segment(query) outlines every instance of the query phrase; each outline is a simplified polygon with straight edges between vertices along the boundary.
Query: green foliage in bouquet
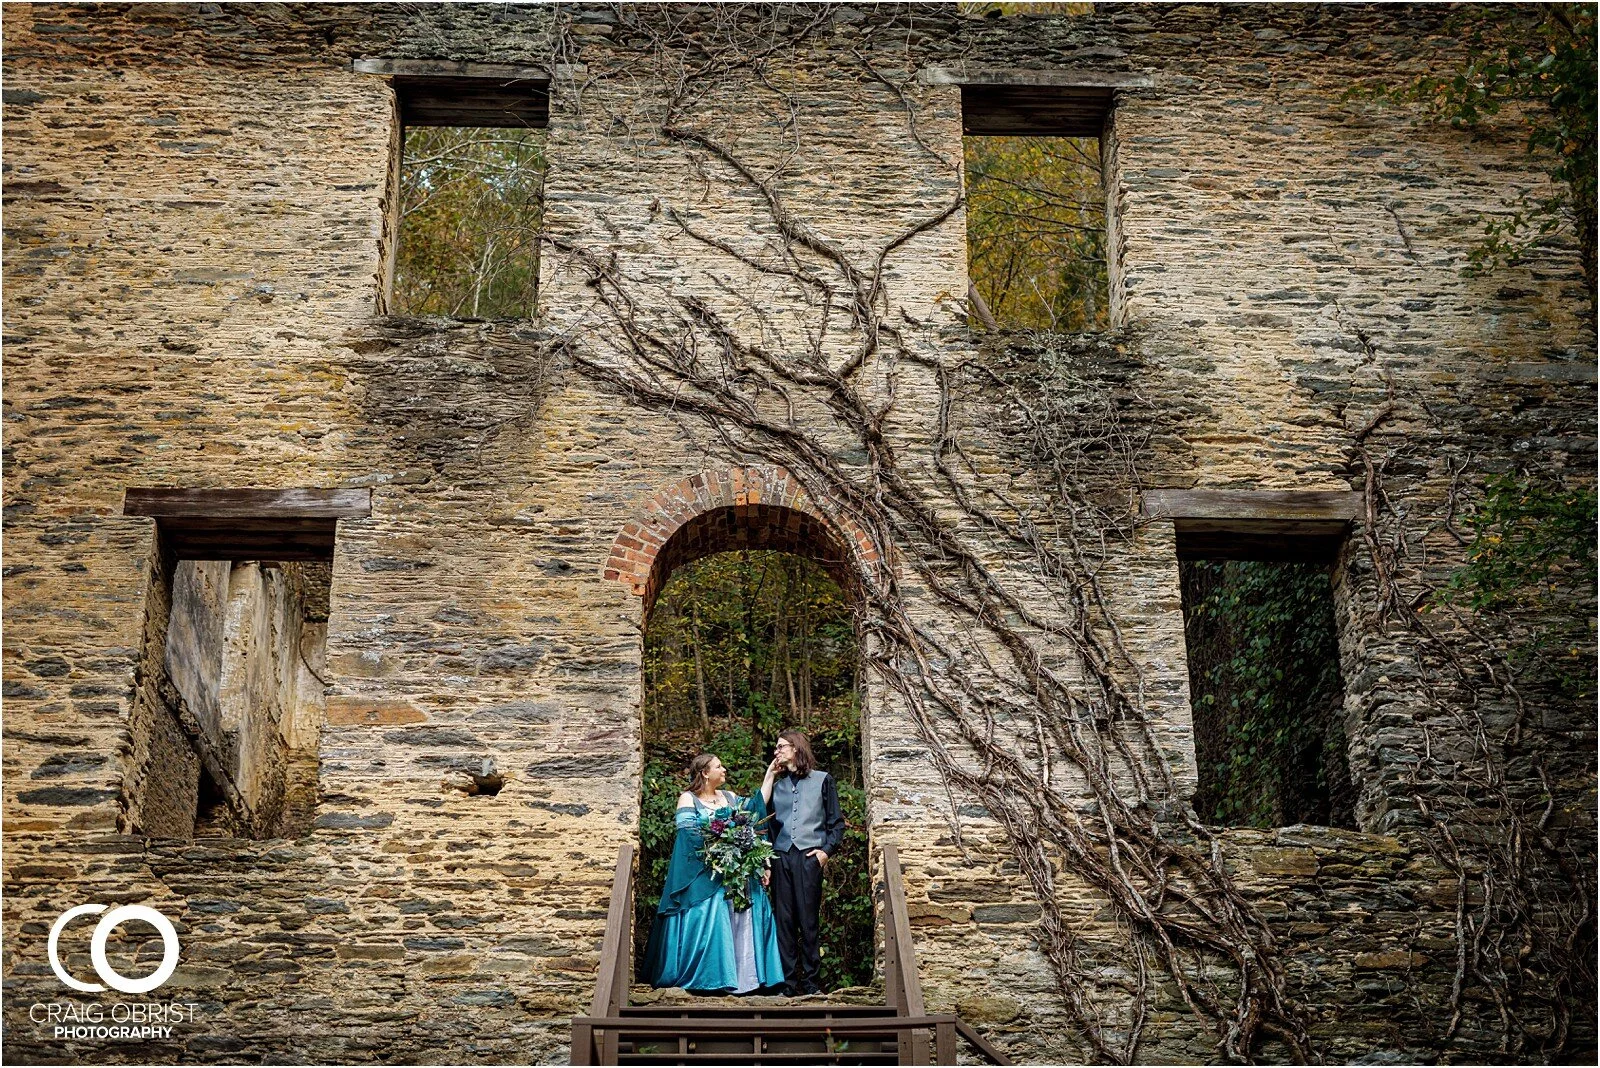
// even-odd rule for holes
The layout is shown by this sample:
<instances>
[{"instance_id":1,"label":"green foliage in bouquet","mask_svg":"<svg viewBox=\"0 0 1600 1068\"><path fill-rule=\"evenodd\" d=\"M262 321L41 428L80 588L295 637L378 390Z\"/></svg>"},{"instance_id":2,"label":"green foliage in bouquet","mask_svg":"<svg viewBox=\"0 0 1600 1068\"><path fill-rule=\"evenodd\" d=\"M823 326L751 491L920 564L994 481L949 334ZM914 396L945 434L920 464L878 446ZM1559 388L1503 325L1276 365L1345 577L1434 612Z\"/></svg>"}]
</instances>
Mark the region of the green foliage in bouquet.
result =
<instances>
[{"instance_id":1,"label":"green foliage in bouquet","mask_svg":"<svg viewBox=\"0 0 1600 1068\"><path fill-rule=\"evenodd\" d=\"M747 799L742 799L738 804L717 809L703 822L701 858L723 887L730 906L735 912L746 912L752 905L751 880L758 880L775 854L765 832L765 825L770 818L754 819Z\"/></svg>"}]
</instances>

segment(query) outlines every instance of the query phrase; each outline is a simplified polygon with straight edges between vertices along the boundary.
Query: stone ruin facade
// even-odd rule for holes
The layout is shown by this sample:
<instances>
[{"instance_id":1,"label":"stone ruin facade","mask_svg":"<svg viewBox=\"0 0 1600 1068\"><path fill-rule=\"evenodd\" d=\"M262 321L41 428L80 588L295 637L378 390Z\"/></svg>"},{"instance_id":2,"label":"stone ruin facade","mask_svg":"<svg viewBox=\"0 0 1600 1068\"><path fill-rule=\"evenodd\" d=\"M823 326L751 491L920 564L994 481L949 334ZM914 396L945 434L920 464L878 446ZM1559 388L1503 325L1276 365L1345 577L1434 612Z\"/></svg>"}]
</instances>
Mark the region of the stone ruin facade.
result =
<instances>
[{"instance_id":1,"label":"stone ruin facade","mask_svg":"<svg viewBox=\"0 0 1600 1068\"><path fill-rule=\"evenodd\" d=\"M648 603L672 565L736 545L790 549L825 560L861 597L870 835L900 850L929 1010L958 1012L1018 1061L1213 1061L1246 1029L1253 1057L1389 1063L1592 1056L1594 710L1506 683L1491 635L1418 606L1465 558L1450 522L1460 492L1523 463L1588 486L1596 460L1593 304L1574 250L1556 245L1487 277L1462 273L1482 213L1550 185L1509 116L1468 136L1406 107L1345 98L1354 84L1458 70L1466 48L1441 7L1116 6L1081 15L975 19L946 6L791 8L89 4L5 6L5 1057L36 1062L565 1062L570 1018L588 1008L617 849L637 834L641 769L641 635ZM1183 818L1196 774L1177 565L1184 537L1290 537L1329 537L1357 830L1203 831ZM538 318L489 323L389 316L399 93L429 80L532 83L548 96L548 165ZM1094 336L990 335L969 326L961 167L963 124L1009 91L1093 116L1105 150L1113 328ZM195 1006L168 1036L136 1043L58 1037L29 1010L74 999L51 971L46 940L61 911L84 902L151 905L178 926L182 959L155 999ZM1222 937L1180 955L1181 987L1152 948L1161 919L1133 919L1090 874L1104 858L1025 845L1049 820L1087 835L1122 796L1129 828L1175 841L1171 887L1216 888ZM1487 915L1497 820L1533 792L1549 801L1530 836L1526 916ZM1057 743L1014 690L1017 649L1081 721L1098 764L1057 760ZM1067 514L1089 544L1074 564L1016 530ZM160 947L112 946L123 973L148 973ZM1578 965L1557 976L1536 939L1554 930ZM61 941L69 972L90 975L87 939ZM1467 942L1510 934L1490 957ZM1084 508L1050 513L1057 490Z\"/></svg>"}]
</instances>

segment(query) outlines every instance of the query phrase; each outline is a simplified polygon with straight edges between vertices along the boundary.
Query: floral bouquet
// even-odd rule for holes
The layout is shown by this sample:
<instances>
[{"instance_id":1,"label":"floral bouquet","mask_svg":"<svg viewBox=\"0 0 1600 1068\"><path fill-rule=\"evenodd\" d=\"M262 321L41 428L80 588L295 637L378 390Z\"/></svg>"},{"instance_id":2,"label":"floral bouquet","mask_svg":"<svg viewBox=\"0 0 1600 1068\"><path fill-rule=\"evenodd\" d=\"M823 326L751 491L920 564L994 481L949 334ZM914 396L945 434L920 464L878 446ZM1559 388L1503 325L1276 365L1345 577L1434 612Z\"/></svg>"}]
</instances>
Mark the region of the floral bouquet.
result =
<instances>
[{"instance_id":1,"label":"floral bouquet","mask_svg":"<svg viewBox=\"0 0 1600 1068\"><path fill-rule=\"evenodd\" d=\"M703 822L701 830L701 858L724 888L730 906L736 913L748 910L752 903L749 885L750 878L758 878L775 853L760 828L770 816L757 821L746 806L746 801L717 809Z\"/></svg>"}]
</instances>

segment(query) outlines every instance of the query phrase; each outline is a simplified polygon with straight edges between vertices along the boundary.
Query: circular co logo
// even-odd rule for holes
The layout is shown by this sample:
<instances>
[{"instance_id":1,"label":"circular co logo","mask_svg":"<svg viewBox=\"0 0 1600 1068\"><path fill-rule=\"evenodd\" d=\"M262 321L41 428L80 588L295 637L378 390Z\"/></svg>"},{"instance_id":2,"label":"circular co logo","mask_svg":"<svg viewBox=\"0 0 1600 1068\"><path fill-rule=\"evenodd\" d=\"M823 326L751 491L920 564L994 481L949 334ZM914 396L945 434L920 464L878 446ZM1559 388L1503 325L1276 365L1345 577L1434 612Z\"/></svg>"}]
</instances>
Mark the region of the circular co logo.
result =
<instances>
[{"instance_id":1,"label":"circular co logo","mask_svg":"<svg viewBox=\"0 0 1600 1068\"><path fill-rule=\"evenodd\" d=\"M179 945L176 930L168 919L155 909L141 905L126 905L107 911L108 906L101 904L84 904L72 908L63 913L52 926L48 941L48 955L52 969L61 982L75 990L86 993L100 993L107 988L100 984L82 982L69 975L59 959L58 943L61 932L71 920L81 915L105 913L96 926L91 941L91 958L96 974L113 989L124 994L141 994L159 987L171 977L178 963ZM160 965L154 972L144 978L128 978L117 972L107 959L106 946L111 932L129 920L140 920L156 928L162 939L163 953Z\"/></svg>"}]
</instances>

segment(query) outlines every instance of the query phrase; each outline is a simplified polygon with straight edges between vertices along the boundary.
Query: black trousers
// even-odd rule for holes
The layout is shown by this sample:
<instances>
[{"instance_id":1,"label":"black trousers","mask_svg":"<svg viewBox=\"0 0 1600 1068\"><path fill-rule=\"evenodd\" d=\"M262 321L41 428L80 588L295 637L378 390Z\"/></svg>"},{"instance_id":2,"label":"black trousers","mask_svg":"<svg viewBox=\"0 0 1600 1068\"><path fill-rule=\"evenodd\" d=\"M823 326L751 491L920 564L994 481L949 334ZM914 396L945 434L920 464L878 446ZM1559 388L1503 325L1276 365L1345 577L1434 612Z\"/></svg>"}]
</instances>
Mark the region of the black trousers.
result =
<instances>
[{"instance_id":1,"label":"black trousers","mask_svg":"<svg viewBox=\"0 0 1600 1068\"><path fill-rule=\"evenodd\" d=\"M773 863L771 884L771 903L777 928L778 946L786 980L787 991L792 994L815 993L820 991L819 919L822 890L822 864L798 848L791 846L788 850L778 853Z\"/></svg>"}]
</instances>

